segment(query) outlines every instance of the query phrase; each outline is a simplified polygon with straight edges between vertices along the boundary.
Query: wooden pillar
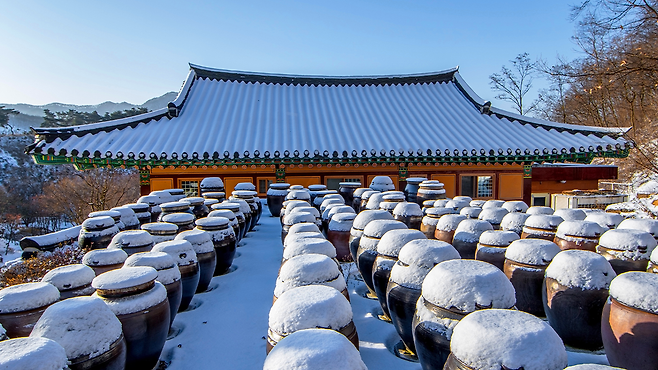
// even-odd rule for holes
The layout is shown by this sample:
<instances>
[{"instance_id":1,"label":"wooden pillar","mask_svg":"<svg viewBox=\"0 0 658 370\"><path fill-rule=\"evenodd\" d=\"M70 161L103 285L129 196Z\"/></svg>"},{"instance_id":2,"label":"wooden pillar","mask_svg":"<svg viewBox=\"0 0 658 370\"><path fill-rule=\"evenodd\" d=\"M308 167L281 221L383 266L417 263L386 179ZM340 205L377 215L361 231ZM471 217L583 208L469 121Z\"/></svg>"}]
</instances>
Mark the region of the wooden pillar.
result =
<instances>
[{"instance_id":1,"label":"wooden pillar","mask_svg":"<svg viewBox=\"0 0 658 370\"><path fill-rule=\"evenodd\" d=\"M150 186L150 170L149 170L145 168L139 170L140 178L140 192L141 196L150 194L151 191Z\"/></svg>"},{"instance_id":2,"label":"wooden pillar","mask_svg":"<svg viewBox=\"0 0 658 370\"><path fill-rule=\"evenodd\" d=\"M400 164L398 168L398 185L397 187L399 191L403 191L406 186L406 181L408 174L408 167L406 167L406 164Z\"/></svg>"},{"instance_id":3,"label":"wooden pillar","mask_svg":"<svg viewBox=\"0 0 658 370\"><path fill-rule=\"evenodd\" d=\"M275 174L277 183L284 183L286 174L285 167L284 165L279 165L279 168L277 168Z\"/></svg>"},{"instance_id":4,"label":"wooden pillar","mask_svg":"<svg viewBox=\"0 0 658 370\"><path fill-rule=\"evenodd\" d=\"M532 206L531 202L532 200L532 165L524 165L523 170L524 168L523 175L523 200L528 206Z\"/></svg>"}]
</instances>

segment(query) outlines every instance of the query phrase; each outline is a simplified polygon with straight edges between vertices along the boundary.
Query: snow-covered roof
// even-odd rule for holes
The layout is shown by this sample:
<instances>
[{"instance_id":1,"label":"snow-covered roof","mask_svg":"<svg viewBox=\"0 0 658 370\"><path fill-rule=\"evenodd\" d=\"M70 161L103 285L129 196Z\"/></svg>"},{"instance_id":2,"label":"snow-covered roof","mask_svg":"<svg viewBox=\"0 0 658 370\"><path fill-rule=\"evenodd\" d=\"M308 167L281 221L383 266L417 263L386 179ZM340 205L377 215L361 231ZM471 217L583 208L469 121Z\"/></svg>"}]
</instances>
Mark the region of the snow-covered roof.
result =
<instances>
[{"instance_id":1,"label":"snow-covered roof","mask_svg":"<svg viewBox=\"0 0 658 370\"><path fill-rule=\"evenodd\" d=\"M27 149L30 154L80 158L99 158L119 160L229 160L249 158L297 157L301 158L442 157L548 156L570 153L589 153L597 155L616 151L625 146L626 141L620 136L625 130L619 129L561 124L518 115L495 108L476 95L464 81L456 68L441 72L411 75L348 77L283 75L229 71L190 65L191 69L178 97L165 108L144 114L112 121L62 128L34 128L38 140Z\"/></svg>"}]
</instances>

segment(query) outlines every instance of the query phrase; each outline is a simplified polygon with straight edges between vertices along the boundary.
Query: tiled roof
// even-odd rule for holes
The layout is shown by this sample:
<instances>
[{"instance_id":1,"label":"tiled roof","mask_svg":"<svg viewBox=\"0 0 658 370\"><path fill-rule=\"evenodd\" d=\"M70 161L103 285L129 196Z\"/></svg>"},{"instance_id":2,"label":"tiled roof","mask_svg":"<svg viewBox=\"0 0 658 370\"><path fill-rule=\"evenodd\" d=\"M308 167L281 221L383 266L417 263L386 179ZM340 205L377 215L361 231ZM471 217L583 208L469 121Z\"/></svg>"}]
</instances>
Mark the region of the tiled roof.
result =
<instances>
[{"instance_id":1,"label":"tiled roof","mask_svg":"<svg viewBox=\"0 0 658 370\"><path fill-rule=\"evenodd\" d=\"M625 146L627 141L620 137L624 130L562 124L517 115L492 107L477 96L463 80L456 69L436 73L395 76L346 77L298 76L238 72L212 69L191 65L190 73L176 100L161 110L118 120L82 126L50 129L36 128L37 140L28 150L30 154L50 154L67 157L98 157L112 159L243 158L258 155L318 156L329 157L343 155L377 157L400 156L485 156L515 154L587 153L601 155Z\"/></svg>"}]
</instances>

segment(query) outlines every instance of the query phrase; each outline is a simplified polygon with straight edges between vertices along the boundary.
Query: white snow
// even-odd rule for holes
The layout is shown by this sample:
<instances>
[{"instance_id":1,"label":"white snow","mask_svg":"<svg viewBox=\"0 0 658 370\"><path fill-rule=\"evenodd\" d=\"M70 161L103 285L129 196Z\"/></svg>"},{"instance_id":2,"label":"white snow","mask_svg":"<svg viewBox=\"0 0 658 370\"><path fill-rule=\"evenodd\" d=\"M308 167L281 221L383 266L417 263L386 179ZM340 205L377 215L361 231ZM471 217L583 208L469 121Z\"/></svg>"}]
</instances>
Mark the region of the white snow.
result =
<instances>
[{"instance_id":1,"label":"white snow","mask_svg":"<svg viewBox=\"0 0 658 370\"><path fill-rule=\"evenodd\" d=\"M478 207L482 208L482 207L486 201L482 200L471 200L473 201L469 202L469 206Z\"/></svg>"},{"instance_id":2,"label":"white snow","mask_svg":"<svg viewBox=\"0 0 658 370\"><path fill-rule=\"evenodd\" d=\"M564 220L559 216L544 214L534 214L526 219L524 226L533 228L549 230L556 230L560 223L562 223Z\"/></svg>"},{"instance_id":3,"label":"white snow","mask_svg":"<svg viewBox=\"0 0 658 370\"><path fill-rule=\"evenodd\" d=\"M207 188L223 188L224 184L220 177L205 177L201 182L200 186L202 189Z\"/></svg>"},{"instance_id":4,"label":"white snow","mask_svg":"<svg viewBox=\"0 0 658 370\"><path fill-rule=\"evenodd\" d=\"M83 256L82 263L88 266L103 266L124 263L124 262L128 256L126 252L120 249L100 249L94 250L88 252Z\"/></svg>"},{"instance_id":5,"label":"white snow","mask_svg":"<svg viewBox=\"0 0 658 370\"><path fill-rule=\"evenodd\" d=\"M502 207L506 209L510 212L526 212L529 207L528 206L524 201L507 201L503 203Z\"/></svg>"},{"instance_id":6,"label":"white snow","mask_svg":"<svg viewBox=\"0 0 658 370\"><path fill-rule=\"evenodd\" d=\"M114 219L109 216L100 216L96 217L87 218L82 224L82 228L86 230L96 230L105 229L111 227L115 225Z\"/></svg>"},{"instance_id":7,"label":"white snow","mask_svg":"<svg viewBox=\"0 0 658 370\"><path fill-rule=\"evenodd\" d=\"M385 192L387 193L383 196L383 200L388 202L395 201L401 202L405 200L405 197L403 193L395 192Z\"/></svg>"},{"instance_id":8,"label":"white snow","mask_svg":"<svg viewBox=\"0 0 658 370\"><path fill-rule=\"evenodd\" d=\"M232 211L225 209L221 209L219 210L214 210L209 213L207 217L223 217L228 219L230 225L234 225L238 222L236 219L235 215Z\"/></svg>"},{"instance_id":9,"label":"white snow","mask_svg":"<svg viewBox=\"0 0 658 370\"><path fill-rule=\"evenodd\" d=\"M387 176L375 176L372 180L369 186L369 188L370 188L377 191L386 191L393 190L395 189L395 185L393 183L391 178Z\"/></svg>"},{"instance_id":10,"label":"white snow","mask_svg":"<svg viewBox=\"0 0 658 370\"><path fill-rule=\"evenodd\" d=\"M105 302L115 315L123 315L138 312L154 306L167 299L167 293L166 289L162 283L156 281L154 287L145 292L120 298L112 298L112 299L100 297L97 292L92 295L92 297L99 297ZM139 268L141 267L129 267L130 269Z\"/></svg>"},{"instance_id":11,"label":"white snow","mask_svg":"<svg viewBox=\"0 0 658 370\"><path fill-rule=\"evenodd\" d=\"M251 212L251 208L248 203L244 200L240 199L229 199L224 202L238 204L239 206L240 211L244 214L248 214Z\"/></svg>"},{"instance_id":12,"label":"white snow","mask_svg":"<svg viewBox=\"0 0 658 370\"><path fill-rule=\"evenodd\" d=\"M294 234L302 232L311 232L320 233L318 226L312 223L298 223L300 224L291 225L288 231L288 235Z\"/></svg>"},{"instance_id":13,"label":"white snow","mask_svg":"<svg viewBox=\"0 0 658 370\"><path fill-rule=\"evenodd\" d=\"M505 215L509 213L507 209L500 207L492 207L484 208L484 206L481 212L478 217L479 220L486 221L492 224L500 224Z\"/></svg>"},{"instance_id":14,"label":"white snow","mask_svg":"<svg viewBox=\"0 0 658 370\"><path fill-rule=\"evenodd\" d=\"M153 268L149 266L137 266L135 267L124 267L106 272L97 276L92 282L92 287L101 290L119 290L134 287L145 284L156 279L157 277L157 271Z\"/></svg>"},{"instance_id":15,"label":"white snow","mask_svg":"<svg viewBox=\"0 0 658 370\"><path fill-rule=\"evenodd\" d=\"M172 213L162 216L162 222L166 222L178 225L183 224L188 224L193 222L195 218L194 214L177 212L176 213Z\"/></svg>"},{"instance_id":16,"label":"white snow","mask_svg":"<svg viewBox=\"0 0 658 370\"><path fill-rule=\"evenodd\" d=\"M505 230L512 231L520 234L525 223L525 221L530 215L526 213L512 212L504 216L500 224L500 229Z\"/></svg>"},{"instance_id":17,"label":"white snow","mask_svg":"<svg viewBox=\"0 0 658 370\"><path fill-rule=\"evenodd\" d=\"M287 213L284 219L284 224L290 226L299 223L316 223L316 218L313 214L306 212L297 212L295 213Z\"/></svg>"},{"instance_id":18,"label":"white snow","mask_svg":"<svg viewBox=\"0 0 658 370\"><path fill-rule=\"evenodd\" d=\"M129 247L139 247L148 245L153 243L153 239L152 235L148 232L144 230L127 230L118 233L113 237L108 247L110 249L119 249Z\"/></svg>"},{"instance_id":19,"label":"white snow","mask_svg":"<svg viewBox=\"0 0 658 370\"><path fill-rule=\"evenodd\" d=\"M482 205L483 211L484 209L493 208L501 208L505 203L505 201L499 200L488 200Z\"/></svg>"},{"instance_id":20,"label":"white snow","mask_svg":"<svg viewBox=\"0 0 658 370\"><path fill-rule=\"evenodd\" d=\"M376 219L393 220L393 216L389 212L382 210L363 210L355 217L352 228L358 230L363 230L367 224Z\"/></svg>"},{"instance_id":21,"label":"white snow","mask_svg":"<svg viewBox=\"0 0 658 370\"><path fill-rule=\"evenodd\" d=\"M565 221L561 223L558 227L556 232L556 236L565 239L568 237L584 237L597 238L607 230L603 228L597 223L589 221L573 220L575 221Z\"/></svg>"},{"instance_id":22,"label":"white snow","mask_svg":"<svg viewBox=\"0 0 658 370\"><path fill-rule=\"evenodd\" d=\"M387 232L391 230L398 229L406 229L407 227L405 224L399 221L391 220L373 220L364 228L364 232L363 236L373 238L379 239Z\"/></svg>"},{"instance_id":23,"label":"white snow","mask_svg":"<svg viewBox=\"0 0 658 370\"><path fill-rule=\"evenodd\" d=\"M286 189L277 189L270 187L267 192L266 194L269 196L277 196L275 197L285 196L288 194L288 190Z\"/></svg>"},{"instance_id":24,"label":"white snow","mask_svg":"<svg viewBox=\"0 0 658 370\"><path fill-rule=\"evenodd\" d=\"M446 202L444 206L445 208L450 209L454 211L453 213L460 213L461 209L464 208L470 204L465 202L455 201L454 199Z\"/></svg>"},{"instance_id":25,"label":"white snow","mask_svg":"<svg viewBox=\"0 0 658 370\"><path fill-rule=\"evenodd\" d=\"M301 232L293 233L289 233L285 238L283 243L284 249L288 247L292 242L302 240L302 239L317 238L326 240L324 236L321 232L311 231L303 231Z\"/></svg>"},{"instance_id":26,"label":"white snow","mask_svg":"<svg viewBox=\"0 0 658 370\"><path fill-rule=\"evenodd\" d=\"M371 194L367 201L366 205L366 209L371 210L381 209L380 208L380 203L383 201L384 193L373 193L375 194Z\"/></svg>"},{"instance_id":27,"label":"white snow","mask_svg":"<svg viewBox=\"0 0 658 370\"><path fill-rule=\"evenodd\" d=\"M335 288L321 285L308 285L291 289L282 294L272 306L269 313L269 328L278 335L285 336L298 330L314 328L325 328L338 330L346 326L352 321L353 315L349 301Z\"/></svg>"},{"instance_id":28,"label":"white snow","mask_svg":"<svg viewBox=\"0 0 658 370\"><path fill-rule=\"evenodd\" d=\"M197 257L192 245L189 241L180 239L158 243L152 249L151 251L164 252L170 255L180 267L197 263Z\"/></svg>"},{"instance_id":29,"label":"white snow","mask_svg":"<svg viewBox=\"0 0 658 370\"><path fill-rule=\"evenodd\" d=\"M460 259L460 255L454 247L448 243L432 239L416 239L405 244L399 252L398 260L391 270L390 280L400 285L413 289L421 289L421 285L425 277L433 267L443 261L455 259Z\"/></svg>"},{"instance_id":30,"label":"white snow","mask_svg":"<svg viewBox=\"0 0 658 370\"><path fill-rule=\"evenodd\" d=\"M561 339L546 322L530 314L521 311L492 309L477 311L463 318L454 329L450 346L452 353L460 360L472 368L483 370L499 370L504 367L509 369L540 370L560 370L565 368L568 363L567 353Z\"/></svg>"},{"instance_id":31,"label":"white snow","mask_svg":"<svg viewBox=\"0 0 658 370\"><path fill-rule=\"evenodd\" d=\"M55 268L44 275L41 281L52 284L60 291L76 288L91 284L92 281L95 277L95 272L89 267L83 264L73 264Z\"/></svg>"},{"instance_id":32,"label":"white snow","mask_svg":"<svg viewBox=\"0 0 658 370\"><path fill-rule=\"evenodd\" d=\"M28 238L36 243L40 246L50 246L54 245L74 239L78 239L81 229L81 225L76 226L54 232L42 235L30 236Z\"/></svg>"},{"instance_id":33,"label":"white snow","mask_svg":"<svg viewBox=\"0 0 658 370\"><path fill-rule=\"evenodd\" d=\"M653 235L655 239L658 235L658 220L652 219L625 219L616 227L619 229L633 229L647 232Z\"/></svg>"},{"instance_id":34,"label":"white snow","mask_svg":"<svg viewBox=\"0 0 658 370\"><path fill-rule=\"evenodd\" d=\"M625 305L656 314L658 314L658 274L634 271L619 274L611 283L609 292L611 297Z\"/></svg>"},{"instance_id":35,"label":"white snow","mask_svg":"<svg viewBox=\"0 0 658 370\"><path fill-rule=\"evenodd\" d=\"M465 216L458 214L446 214L441 217L436 225L436 229L442 231L451 231L456 230L458 226L462 221L466 220Z\"/></svg>"},{"instance_id":36,"label":"white snow","mask_svg":"<svg viewBox=\"0 0 658 370\"><path fill-rule=\"evenodd\" d=\"M125 267L138 266L149 266L155 268L158 273L156 280L165 285L170 284L181 279L181 275L178 266L172 257L166 253L162 252L143 252L134 254L127 258L124 264Z\"/></svg>"},{"instance_id":37,"label":"white snow","mask_svg":"<svg viewBox=\"0 0 658 370\"><path fill-rule=\"evenodd\" d=\"M298 255L287 260L281 267L274 291L274 296L279 297L285 292L296 287L310 285L323 285L332 287L341 292L346 288L346 282L335 261L327 256L322 254L309 253L309 254Z\"/></svg>"},{"instance_id":38,"label":"white snow","mask_svg":"<svg viewBox=\"0 0 658 370\"><path fill-rule=\"evenodd\" d=\"M345 336L333 330L323 329L307 329L299 330L283 339L277 344L266 358L263 370L368 370L362 359L359 352Z\"/></svg>"},{"instance_id":39,"label":"white snow","mask_svg":"<svg viewBox=\"0 0 658 370\"><path fill-rule=\"evenodd\" d=\"M325 190L327 189L326 185L320 184L314 184L308 186L309 191L314 192Z\"/></svg>"},{"instance_id":40,"label":"white snow","mask_svg":"<svg viewBox=\"0 0 658 370\"><path fill-rule=\"evenodd\" d=\"M130 207L126 206L123 206L119 207L115 207L110 210L117 211L121 214L121 221L128 227L139 225L139 221L135 213Z\"/></svg>"},{"instance_id":41,"label":"white snow","mask_svg":"<svg viewBox=\"0 0 658 370\"><path fill-rule=\"evenodd\" d=\"M465 207L460 210L459 214L464 216L468 218L473 218L477 219L481 212L482 212L482 208L478 207L472 207L468 206L470 207Z\"/></svg>"},{"instance_id":42,"label":"white snow","mask_svg":"<svg viewBox=\"0 0 658 370\"><path fill-rule=\"evenodd\" d=\"M334 231L340 231L347 232L351 230L353 223L353 221L356 216L354 212L350 213L338 213L334 214L329 223L328 229Z\"/></svg>"},{"instance_id":43,"label":"white snow","mask_svg":"<svg viewBox=\"0 0 658 370\"><path fill-rule=\"evenodd\" d=\"M218 199L209 198L211 199L204 199L204 205L208 206L206 207L211 207L212 205L220 203Z\"/></svg>"},{"instance_id":44,"label":"white snow","mask_svg":"<svg viewBox=\"0 0 658 370\"><path fill-rule=\"evenodd\" d=\"M566 221L570 221L585 220L587 214L581 209L566 208L563 208L555 210L554 215L560 216Z\"/></svg>"},{"instance_id":45,"label":"white snow","mask_svg":"<svg viewBox=\"0 0 658 370\"><path fill-rule=\"evenodd\" d=\"M288 200L300 200L309 201L310 199L310 195L308 191L304 190L290 190L287 195L286 198Z\"/></svg>"},{"instance_id":46,"label":"white snow","mask_svg":"<svg viewBox=\"0 0 658 370\"><path fill-rule=\"evenodd\" d=\"M53 285L46 282L35 282L31 283L26 283L15 285L0 289L0 314L12 313L29 310L46 306L51 304L59 300L60 296L59 290Z\"/></svg>"},{"instance_id":47,"label":"white snow","mask_svg":"<svg viewBox=\"0 0 658 370\"><path fill-rule=\"evenodd\" d=\"M453 240L466 242L471 243L477 243L482 233L488 230L493 230L492 226L489 222L480 220L470 219L466 219L461 221L455 230Z\"/></svg>"},{"instance_id":48,"label":"white snow","mask_svg":"<svg viewBox=\"0 0 658 370\"><path fill-rule=\"evenodd\" d=\"M516 304L515 291L510 281L500 269L486 262L473 260L465 260L455 259L442 262L435 266L427 275L422 284L422 296L428 301L440 307L447 309L457 309L463 312L471 312L484 307L493 308L511 308Z\"/></svg>"},{"instance_id":49,"label":"white snow","mask_svg":"<svg viewBox=\"0 0 658 370\"><path fill-rule=\"evenodd\" d=\"M214 246L211 235L207 232L202 230L197 229L193 229L179 233L174 240L187 240L192 246L196 254L205 253L209 253L214 250Z\"/></svg>"},{"instance_id":50,"label":"white snow","mask_svg":"<svg viewBox=\"0 0 658 370\"><path fill-rule=\"evenodd\" d=\"M228 218L224 217L207 217L203 218L197 219L195 223L197 227L208 228L216 228L228 226L230 222Z\"/></svg>"},{"instance_id":51,"label":"white snow","mask_svg":"<svg viewBox=\"0 0 658 370\"><path fill-rule=\"evenodd\" d=\"M445 208L448 202L452 200L450 199L437 199L439 200L435 200L432 204L433 207L438 208Z\"/></svg>"},{"instance_id":52,"label":"white snow","mask_svg":"<svg viewBox=\"0 0 658 370\"><path fill-rule=\"evenodd\" d=\"M512 242L507 248L505 255L506 259L520 263L538 266L547 266L557 254L562 250L553 242L541 239L521 239Z\"/></svg>"},{"instance_id":53,"label":"white snow","mask_svg":"<svg viewBox=\"0 0 658 370\"><path fill-rule=\"evenodd\" d=\"M55 341L46 338L23 337L4 341L0 341L0 369L7 370L57 370L68 369L67 365L68 361L64 348Z\"/></svg>"},{"instance_id":54,"label":"white snow","mask_svg":"<svg viewBox=\"0 0 658 370\"><path fill-rule=\"evenodd\" d=\"M533 207L529 207L526 211L527 214L534 215L550 215L554 214L554 210L550 207L544 206L531 206Z\"/></svg>"},{"instance_id":55,"label":"white snow","mask_svg":"<svg viewBox=\"0 0 658 370\"><path fill-rule=\"evenodd\" d=\"M377 252L379 254L391 257L397 257L401 249L410 241L418 239L427 239L424 233L418 230L412 229L395 229L387 232L382 236L377 246Z\"/></svg>"},{"instance_id":56,"label":"white snow","mask_svg":"<svg viewBox=\"0 0 658 370\"><path fill-rule=\"evenodd\" d=\"M313 214L316 219L320 219L321 217L320 213L319 212L315 207L309 206L296 206L288 211L287 214L292 214L298 212L307 212Z\"/></svg>"},{"instance_id":57,"label":"white snow","mask_svg":"<svg viewBox=\"0 0 658 370\"><path fill-rule=\"evenodd\" d=\"M122 331L121 323L114 314L101 299L93 297L74 297L56 303L47 308L32 330L30 337L42 337L56 341L66 350L66 354L69 359L75 359L81 356L86 355L93 358L109 350L111 344L121 337Z\"/></svg>"},{"instance_id":58,"label":"white snow","mask_svg":"<svg viewBox=\"0 0 658 370\"><path fill-rule=\"evenodd\" d=\"M249 182L243 182L236 184L234 188L235 190L240 191L244 190L245 191L255 191L256 189L255 185L253 183Z\"/></svg>"},{"instance_id":59,"label":"white snow","mask_svg":"<svg viewBox=\"0 0 658 370\"><path fill-rule=\"evenodd\" d=\"M154 222L152 223L148 223L141 225L141 229L146 231L153 235L154 233L159 235L160 234L174 234L178 231L178 226L174 224L170 223L162 222Z\"/></svg>"},{"instance_id":60,"label":"white snow","mask_svg":"<svg viewBox=\"0 0 658 370\"><path fill-rule=\"evenodd\" d=\"M576 287L588 290L591 289L608 289L611 282L616 274L607 260L602 256L594 252L574 249L560 252L555 256L547 268L545 273L545 277L554 279L561 284L568 287Z\"/></svg>"},{"instance_id":61,"label":"white snow","mask_svg":"<svg viewBox=\"0 0 658 370\"><path fill-rule=\"evenodd\" d=\"M187 203L192 206L195 206L204 204L205 198L201 197L189 197L179 200L182 202Z\"/></svg>"},{"instance_id":62,"label":"white snow","mask_svg":"<svg viewBox=\"0 0 658 370\"><path fill-rule=\"evenodd\" d=\"M504 247L508 246L514 241L519 239L519 235L516 233L511 231L497 230L487 230L482 233L479 238L479 243L483 245L492 246Z\"/></svg>"},{"instance_id":63,"label":"white snow","mask_svg":"<svg viewBox=\"0 0 658 370\"><path fill-rule=\"evenodd\" d=\"M323 214L323 219L326 220L330 220L333 216L334 215L338 213L351 213L356 215L355 211L354 210L351 206L344 205L340 205L338 206L333 207L325 209L325 214ZM326 217L324 217L325 215L326 213Z\"/></svg>"},{"instance_id":64,"label":"white snow","mask_svg":"<svg viewBox=\"0 0 658 370\"><path fill-rule=\"evenodd\" d=\"M590 221L595 222L602 226L602 227L606 227L610 229L614 229L622 222L624 218L620 215L615 213L601 212L593 212L588 214L584 221Z\"/></svg>"},{"instance_id":65,"label":"white snow","mask_svg":"<svg viewBox=\"0 0 658 370\"><path fill-rule=\"evenodd\" d=\"M609 249L608 253L621 256L628 259L637 260L648 259L651 254L656 247L657 243L651 234L643 231L630 229L612 229L605 232L599 239L599 246L604 247Z\"/></svg>"},{"instance_id":66,"label":"white snow","mask_svg":"<svg viewBox=\"0 0 658 370\"><path fill-rule=\"evenodd\" d=\"M283 259L288 260L296 256L310 253L326 255L331 258L336 258L336 250L332 243L325 239L319 237L317 238L309 238L298 240L293 240L287 243L283 251Z\"/></svg>"},{"instance_id":67,"label":"white snow","mask_svg":"<svg viewBox=\"0 0 658 370\"><path fill-rule=\"evenodd\" d=\"M393 211L393 215L398 216L404 217L415 216L422 217L423 215L422 211L420 207L417 203L409 202L402 202L397 204Z\"/></svg>"}]
</instances>

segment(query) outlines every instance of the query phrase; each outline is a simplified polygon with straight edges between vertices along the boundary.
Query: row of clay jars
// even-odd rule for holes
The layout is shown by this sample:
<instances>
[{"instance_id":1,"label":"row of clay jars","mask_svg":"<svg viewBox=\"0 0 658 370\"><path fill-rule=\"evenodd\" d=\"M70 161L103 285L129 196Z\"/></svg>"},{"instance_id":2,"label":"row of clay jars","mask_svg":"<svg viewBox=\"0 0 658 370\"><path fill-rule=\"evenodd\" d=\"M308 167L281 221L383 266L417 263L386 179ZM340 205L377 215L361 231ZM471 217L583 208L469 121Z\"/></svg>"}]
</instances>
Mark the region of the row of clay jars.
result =
<instances>
[{"instance_id":1,"label":"row of clay jars","mask_svg":"<svg viewBox=\"0 0 658 370\"><path fill-rule=\"evenodd\" d=\"M240 205L236 203L226 202L214 204L210 207L214 210L228 210L233 213L234 217L237 221L237 225L234 223L232 226L234 230L236 241L239 243L246 234L247 232L247 224L245 216L240 209ZM229 218L231 217L223 216L221 217L225 217Z\"/></svg>"},{"instance_id":2,"label":"row of clay jars","mask_svg":"<svg viewBox=\"0 0 658 370\"><path fill-rule=\"evenodd\" d=\"M267 205L271 216L276 217L280 217L280 213L284 202L287 195L290 184L286 183L273 183L269 185L267 193Z\"/></svg>"}]
</instances>

